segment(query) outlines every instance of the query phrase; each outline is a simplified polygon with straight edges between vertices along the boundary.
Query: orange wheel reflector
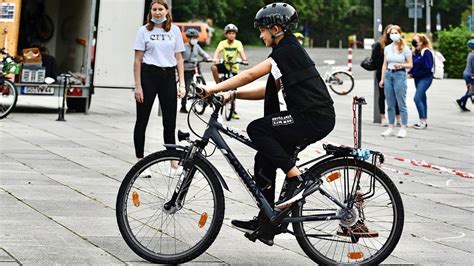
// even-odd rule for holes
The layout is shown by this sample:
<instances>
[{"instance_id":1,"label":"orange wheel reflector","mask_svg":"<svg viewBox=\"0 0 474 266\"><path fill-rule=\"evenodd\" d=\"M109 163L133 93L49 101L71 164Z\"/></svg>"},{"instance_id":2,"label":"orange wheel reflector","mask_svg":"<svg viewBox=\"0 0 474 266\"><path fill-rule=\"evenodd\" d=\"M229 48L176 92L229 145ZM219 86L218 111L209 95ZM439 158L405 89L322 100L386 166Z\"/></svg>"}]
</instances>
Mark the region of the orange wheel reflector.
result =
<instances>
[{"instance_id":1,"label":"orange wheel reflector","mask_svg":"<svg viewBox=\"0 0 474 266\"><path fill-rule=\"evenodd\" d=\"M140 205L140 201L138 193L135 190L132 194L132 199L135 207L139 207Z\"/></svg>"},{"instance_id":2,"label":"orange wheel reflector","mask_svg":"<svg viewBox=\"0 0 474 266\"><path fill-rule=\"evenodd\" d=\"M347 256L348 256L349 259L360 259L364 257L364 254L361 252L349 252Z\"/></svg>"},{"instance_id":3,"label":"orange wheel reflector","mask_svg":"<svg viewBox=\"0 0 474 266\"><path fill-rule=\"evenodd\" d=\"M328 176L327 176L326 180L329 182L331 182L335 180L340 178L341 176L342 175L338 172L335 172L333 173Z\"/></svg>"},{"instance_id":4,"label":"orange wheel reflector","mask_svg":"<svg viewBox=\"0 0 474 266\"><path fill-rule=\"evenodd\" d=\"M206 212L203 212L200 217L198 224L198 225L199 228L203 228L205 225L207 221L208 215Z\"/></svg>"}]
</instances>

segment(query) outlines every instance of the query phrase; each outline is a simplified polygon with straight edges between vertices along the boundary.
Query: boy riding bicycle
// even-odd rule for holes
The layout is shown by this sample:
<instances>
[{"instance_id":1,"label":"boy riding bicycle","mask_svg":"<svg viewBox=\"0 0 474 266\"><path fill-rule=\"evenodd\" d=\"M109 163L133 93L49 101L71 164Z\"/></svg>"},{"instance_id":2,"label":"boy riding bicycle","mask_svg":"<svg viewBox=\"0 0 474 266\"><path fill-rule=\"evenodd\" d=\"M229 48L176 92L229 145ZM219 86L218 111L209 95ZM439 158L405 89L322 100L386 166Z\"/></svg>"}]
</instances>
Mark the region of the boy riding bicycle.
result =
<instances>
[{"instance_id":1,"label":"boy riding bicycle","mask_svg":"<svg viewBox=\"0 0 474 266\"><path fill-rule=\"evenodd\" d=\"M324 138L331 132L335 124L335 113L332 100L324 82L305 50L292 33L298 22L298 16L296 10L287 3L273 3L259 10L254 21L254 26L260 30L260 37L267 47L272 47L272 51L268 58L254 67L214 86L205 87L205 95L240 87L253 81L265 75L270 74L265 87L249 89L240 89L224 93L224 100L235 99L259 100L264 99L264 117L252 121L247 128L247 132L258 151L255 157L254 176L269 203L273 203L275 196L275 185L276 171L279 167L287 174L279 198L274 207L280 209L286 208L295 202L301 199L304 192L318 188L321 184L320 180L301 172L295 165L294 156L295 151ZM264 215L260 213L257 217L249 221L232 220L233 225L244 230L253 231L259 226L265 227ZM259 240L268 245L272 245L275 232L268 230L260 235ZM278 95L278 90L282 90L288 111L280 111Z\"/></svg>"},{"instance_id":2,"label":"boy riding bicycle","mask_svg":"<svg viewBox=\"0 0 474 266\"><path fill-rule=\"evenodd\" d=\"M233 24L227 24L224 29L226 39L220 42L219 43L214 54L213 60L215 64L211 68L214 80L215 80L216 84L220 82L219 74L223 74L229 71L235 76L238 72L239 68L238 64L234 64L231 67L227 62L229 61L233 63L237 63L236 62L239 55L244 64L248 64L248 61L244 51L243 45L236 37L238 30L237 26ZM240 118L235 109L231 117L234 119L238 119ZM222 63L219 63L219 57L222 53Z\"/></svg>"},{"instance_id":3,"label":"boy riding bicycle","mask_svg":"<svg viewBox=\"0 0 474 266\"><path fill-rule=\"evenodd\" d=\"M184 74L185 78L186 94L181 100L181 106L180 113L188 113L186 106L187 96L190 90L190 85L192 81L193 77L195 73L195 64L199 61L198 58L199 56L207 60L207 61L211 61L211 57L199 46L198 42L199 32L193 28L188 28L185 33L189 43L185 43L185 50L183 55L184 61Z\"/></svg>"}]
</instances>

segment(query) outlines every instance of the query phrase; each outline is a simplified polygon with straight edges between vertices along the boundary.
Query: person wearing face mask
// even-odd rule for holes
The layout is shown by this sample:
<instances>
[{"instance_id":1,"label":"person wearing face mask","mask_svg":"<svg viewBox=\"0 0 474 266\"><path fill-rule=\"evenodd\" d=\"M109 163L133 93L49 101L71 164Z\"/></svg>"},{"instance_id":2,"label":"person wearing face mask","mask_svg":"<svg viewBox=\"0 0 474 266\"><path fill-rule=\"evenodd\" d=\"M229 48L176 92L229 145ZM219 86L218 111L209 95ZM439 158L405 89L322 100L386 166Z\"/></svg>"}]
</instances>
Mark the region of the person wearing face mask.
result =
<instances>
[{"instance_id":1,"label":"person wearing face mask","mask_svg":"<svg viewBox=\"0 0 474 266\"><path fill-rule=\"evenodd\" d=\"M212 60L210 56L202 49L198 43L199 32L195 28L190 28L186 30L185 34L189 42L185 44L185 49L183 57L184 57L184 72L186 88L186 95L182 98L181 102L181 106L180 113L188 113L186 106L187 96L189 92L191 83L195 72L194 67L195 69L195 64L199 61L199 57L206 59L208 61Z\"/></svg>"},{"instance_id":2,"label":"person wearing face mask","mask_svg":"<svg viewBox=\"0 0 474 266\"><path fill-rule=\"evenodd\" d=\"M224 91L224 100L227 101L231 98L251 100L264 100L264 117L252 121L247 128L248 135L257 149L254 168L254 177L268 203L276 208L283 209L302 199L302 194L306 191L316 189L321 185L321 180L306 172L301 172L296 166L292 158L297 146L303 148L327 136L333 129L335 125L335 112L331 98L324 81L315 67L315 64L291 31L297 27L298 17L296 10L290 5L286 3L273 3L261 8L257 13L254 20L254 27L259 29L261 38L267 47L271 47L272 51L268 58L250 69L246 70L227 80L212 86L206 86L203 96ZM263 230L257 239L268 245L273 245L274 232L268 229L265 215L261 212L255 219L247 221L232 220L232 225L246 231L255 231L260 225ZM278 201L275 203L275 182L277 169L282 169L286 176ZM266 87L242 89L241 87L268 74ZM278 95L281 89L287 106L287 111L281 111ZM233 87L239 89L229 92Z\"/></svg>"},{"instance_id":3,"label":"person wearing face mask","mask_svg":"<svg viewBox=\"0 0 474 266\"><path fill-rule=\"evenodd\" d=\"M145 133L149 118L156 96L158 96L162 111L164 144L176 144L175 135L177 108L177 98L185 96L185 91L184 70L182 53L185 49L180 29L175 25L173 25L167 2L164 0L153 0L150 5L150 9L147 18L147 24L139 28L135 43L134 75L135 83L135 88L134 93L136 104L136 121L134 131L134 138L135 152L136 156L139 160L144 157ZM178 70L179 82L179 88L177 88L175 72ZM143 173L144 176L148 177L150 173Z\"/></svg>"},{"instance_id":4,"label":"person wearing face mask","mask_svg":"<svg viewBox=\"0 0 474 266\"><path fill-rule=\"evenodd\" d=\"M408 120L408 115L406 103L407 83L407 76L406 69L410 69L413 65L412 60L412 54L409 48L406 46L401 38L402 30L398 25L393 25L389 30L390 38L393 42L384 48L384 62L382 68L382 74L379 86L384 88L384 91L388 106L387 113L388 111L389 126L381 135L385 137L394 135L395 117L395 104L398 103L400 111L401 121L401 127L396 137L402 138L406 137L407 133L406 129Z\"/></svg>"},{"instance_id":5,"label":"person wearing face mask","mask_svg":"<svg viewBox=\"0 0 474 266\"><path fill-rule=\"evenodd\" d=\"M378 85L381 80L383 62L384 60L384 48L392 42L389 35L389 29L394 25L390 24L385 27L383 33L378 40L372 47L371 57L376 67L376 79ZM380 115L381 117L382 125L387 126L389 125L386 119L385 110L385 101L386 101L384 92L384 88L379 86L379 94L378 103ZM395 104L396 118L398 125L400 122L400 114L397 102Z\"/></svg>"},{"instance_id":6,"label":"person wearing face mask","mask_svg":"<svg viewBox=\"0 0 474 266\"><path fill-rule=\"evenodd\" d=\"M416 105L419 116L420 122L412 126L416 129L427 129L427 101L426 92L432 83L433 77L433 58L432 47L427 37L422 34L415 34L412 41L413 53L413 68L408 72L414 79L416 90L414 101Z\"/></svg>"}]
</instances>

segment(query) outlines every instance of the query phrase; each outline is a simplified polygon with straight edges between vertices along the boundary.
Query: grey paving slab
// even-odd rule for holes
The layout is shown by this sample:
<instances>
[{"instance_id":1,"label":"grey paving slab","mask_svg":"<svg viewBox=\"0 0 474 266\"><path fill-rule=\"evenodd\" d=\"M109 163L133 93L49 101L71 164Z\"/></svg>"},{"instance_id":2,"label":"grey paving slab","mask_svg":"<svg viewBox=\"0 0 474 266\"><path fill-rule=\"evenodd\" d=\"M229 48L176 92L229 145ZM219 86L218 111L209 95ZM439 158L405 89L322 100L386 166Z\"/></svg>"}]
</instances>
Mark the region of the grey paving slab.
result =
<instances>
[{"instance_id":1,"label":"grey paving slab","mask_svg":"<svg viewBox=\"0 0 474 266\"><path fill-rule=\"evenodd\" d=\"M90 114L67 113L65 123L55 122L57 115L53 113L14 113L0 123L0 260L6 257L2 250L6 250L24 264L114 264L149 265L128 248L119 233L115 219L115 202L120 182L135 161L132 136L135 119L135 108L131 90L97 88ZM379 135L385 128L372 122L372 80L356 79L356 87L351 95L343 97L334 95L337 117L336 128L323 142L311 145L300 155L303 161L322 154L322 144L326 142L353 145L351 104L353 95L364 95L368 102L363 114L363 145L384 152L386 156L386 172L398 186L405 204L405 229L399 244L385 263L400 264L473 264L473 214L474 180L445 172L395 160L394 156L423 161L452 169L474 173L474 116L470 113L460 113L453 104L454 97L463 93L463 80L436 80L428 92L429 109L429 129L420 131L410 128L406 139L384 138ZM229 225L232 219L252 218L258 211L252 199L218 150L209 159L223 175L231 191L226 193L226 211L221 232L207 252L193 261L193 265L265 265L278 263L284 265L307 265L311 263L291 235L277 235L274 247L269 247L259 242L249 242L242 233ZM146 154L163 149L161 117L156 116L158 109L155 103L147 131ZM263 114L262 102L238 102L238 109L242 119L224 123L245 133L245 129L250 120ZM247 169L252 173L254 151L230 140L229 144ZM416 108L411 100L414 93L413 80L408 80L409 125L417 122ZM188 132L185 115L178 114L177 128ZM199 133L205 128L205 124L192 117L192 124ZM276 188L279 192L284 176L279 171ZM212 147L207 147L208 154L212 152Z\"/></svg>"}]
</instances>

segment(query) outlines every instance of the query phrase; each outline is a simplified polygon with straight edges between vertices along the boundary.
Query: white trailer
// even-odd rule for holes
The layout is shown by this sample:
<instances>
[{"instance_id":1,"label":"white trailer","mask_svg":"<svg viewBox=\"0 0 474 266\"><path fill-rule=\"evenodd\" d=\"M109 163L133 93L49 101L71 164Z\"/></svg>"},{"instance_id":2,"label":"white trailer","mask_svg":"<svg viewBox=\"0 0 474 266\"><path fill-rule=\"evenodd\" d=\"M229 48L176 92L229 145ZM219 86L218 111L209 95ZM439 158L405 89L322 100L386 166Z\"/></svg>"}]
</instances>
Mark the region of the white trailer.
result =
<instances>
[{"instance_id":1,"label":"white trailer","mask_svg":"<svg viewBox=\"0 0 474 266\"><path fill-rule=\"evenodd\" d=\"M46 14L54 24L54 32L51 39L41 44L56 60L59 73L82 73L84 78L82 84L72 85L68 92L67 98L68 108L87 112L91 103L92 95L95 87L134 88L133 73L133 46L138 28L144 23L145 7L145 0L70 0L66 1L60 0L22 0L22 16L28 16L27 8L35 7L36 4L44 4ZM62 83L48 85L36 82L16 82L19 98L23 95L54 96L62 96ZM79 40L85 41L85 46L81 45ZM25 42L18 40L20 44Z\"/></svg>"}]
</instances>

